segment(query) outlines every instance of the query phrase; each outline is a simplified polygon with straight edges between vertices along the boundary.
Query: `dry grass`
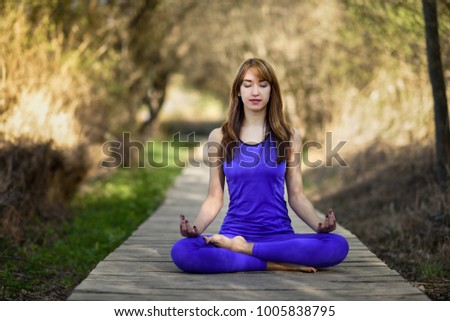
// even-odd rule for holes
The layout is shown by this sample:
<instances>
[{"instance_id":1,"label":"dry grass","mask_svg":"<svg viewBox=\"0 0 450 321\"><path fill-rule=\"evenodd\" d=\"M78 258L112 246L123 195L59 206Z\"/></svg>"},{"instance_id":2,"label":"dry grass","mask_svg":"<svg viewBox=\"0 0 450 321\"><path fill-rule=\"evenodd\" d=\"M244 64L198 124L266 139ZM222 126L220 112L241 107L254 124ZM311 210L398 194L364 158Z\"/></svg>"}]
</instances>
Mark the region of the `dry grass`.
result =
<instances>
[{"instance_id":1,"label":"dry grass","mask_svg":"<svg viewBox=\"0 0 450 321\"><path fill-rule=\"evenodd\" d=\"M0 203L1 214L0 219L1 224L0 235L7 235L17 241L24 237L24 226L30 226L32 222L51 220L62 221L65 217L64 206L77 189L78 185L84 177L89 167L89 163L86 157L84 146L80 146L75 149L63 151L55 148L51 142L38 144L23 141L17 144L9 143L0 144ZM36 221L36 217L41 219Z\"/></svg>"},{"instance_id":2,"label":"dry grass","mask_svg":"<svg viewBox=\"0 0 450 321\"><path fill-rule=\"evenodd\" d=\"M431 89L426 68L422 66L416 70L411 66L390 58L385 58L385 66L376 71L373 78L365 87L358 89L350 83L344 83L335 87L331 95L335 107L331 122L327 126L327 130L332 132L336 139L350 141L352 150L364 150L368 143L378 140L387 141L393 146L403 146L419 142L428 141L434 137L433 104Z\"/></svg>"},{"instance_id":3,"label":"dry grass","mask_svg":"<svg viewBox=\"0 0 450 321\"><path fill-rule=\"evenodd\" d=\"M77 55L82 49L69 53L63 50L61 33L51 28L50 15L38 23L33 23L28 19L24 5L17 5L15 9L2 12L0 24L0 109L0 235L17 241L23 238L25 225L35 226L39 218L57 220L64 218L64 206L85 175L90 164L86 146L85 131L77 115L78 111L89 104L89 83L86 78L77 68Z\"/></svg>"}]
</instances>

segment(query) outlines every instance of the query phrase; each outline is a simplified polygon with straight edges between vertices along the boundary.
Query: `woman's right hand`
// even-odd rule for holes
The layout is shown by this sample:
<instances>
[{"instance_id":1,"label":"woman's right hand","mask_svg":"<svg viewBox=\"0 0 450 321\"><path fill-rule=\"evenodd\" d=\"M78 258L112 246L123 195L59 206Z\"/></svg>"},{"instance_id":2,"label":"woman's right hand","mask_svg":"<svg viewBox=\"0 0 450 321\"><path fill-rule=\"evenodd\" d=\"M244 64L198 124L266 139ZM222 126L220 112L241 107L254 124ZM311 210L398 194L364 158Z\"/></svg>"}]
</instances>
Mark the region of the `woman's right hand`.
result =
<instances>
[{"instance_id":1,"label":"woman's right hand","mask_svg":"<svg viewBox=\"0 0 450 321\"><path fill-rule=\"evenodd\" d=\"M182 213L181 215L180 213L180 234L185 237L198 237L200 234L196 226L194 226L192 227L189 222Z\"/></svg>"},{"instance_id":2,"label":"woman's right hand","mask_svg":"<svg viewBox=\"0 0 450 321\"><path fill-rule=\"evenodd\" d=\"M326 214L324 222L319 224L317 231L319 233L329 233L335 230L336 228L336 218L333 210L331 209L328 210L330 211Z\"/></svg>"}]
</instances>

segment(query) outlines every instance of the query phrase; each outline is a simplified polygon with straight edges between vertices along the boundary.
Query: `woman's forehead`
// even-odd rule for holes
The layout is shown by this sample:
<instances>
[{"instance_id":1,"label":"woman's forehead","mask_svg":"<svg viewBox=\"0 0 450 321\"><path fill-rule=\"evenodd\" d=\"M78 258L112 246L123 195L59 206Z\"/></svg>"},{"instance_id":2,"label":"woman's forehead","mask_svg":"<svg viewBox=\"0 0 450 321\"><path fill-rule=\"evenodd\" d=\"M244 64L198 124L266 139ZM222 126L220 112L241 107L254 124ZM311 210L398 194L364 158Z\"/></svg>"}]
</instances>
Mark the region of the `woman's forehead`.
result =
<instances>
[{"instance_id":1,"label":"woman's forehead","mask_svg":"<svg viewBox=\"0 0 450 321\"><path fill-rule=\"evenodd\" d=\"M244 74L243 81L266 81L265 77L264 77L259 69L254 67L250 67Z\"/></svg>"}]
</instances>

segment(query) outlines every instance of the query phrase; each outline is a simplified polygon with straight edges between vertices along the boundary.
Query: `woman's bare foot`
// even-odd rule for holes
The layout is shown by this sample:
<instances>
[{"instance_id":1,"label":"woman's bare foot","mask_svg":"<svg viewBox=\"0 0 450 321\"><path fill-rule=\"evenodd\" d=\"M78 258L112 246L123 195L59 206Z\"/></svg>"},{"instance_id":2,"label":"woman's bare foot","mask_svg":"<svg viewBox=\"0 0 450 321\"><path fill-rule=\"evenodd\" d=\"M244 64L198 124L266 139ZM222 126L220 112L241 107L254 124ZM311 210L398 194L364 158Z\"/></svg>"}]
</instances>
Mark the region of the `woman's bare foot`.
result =
<instances>
[{"instance_id":1,"label":"woman's bare foot","mask_svg":"<svg viewBox=\"0 0 450 321\"><path fill-rule=\"evenodd\" d=\"M314 267L307 266L281 262L269 262L271 261L267 262L267 270L270 271L295 271L309 273L314 273L318 271L318 269Z\"/></svg>"},{"instance_id":2,"label":"woman's bare foot","mask_svg":"<svg viewBox=\"0 0 450 321\"><path fill-rule=\"evenodd\" d=\"M237 236L233 238L229 238L220 234L216 234L211 236L205 236L204 238L207 244L211 243L217 246L217 247L226 248L239 253L249 254L250 255L252 254L253 246L255 244L247 242L242 236Z\"/></svg>"},{"instance_id":3,"label":"woman's bare foot","mask_svg":"<svg viewBox=\"0 0 450 321\"><path fill-rule=\"evenodd\" d=\"M220 234L216 234L211 236L203 236L207 244L213 244L218 247L225 248L229 249L236 252L251 255L253 250L254 243L250 243L245 240L242 236L237 236L233 238L229 238ZM270 260L267 264L267 270L272 271L297 271L309 273L313 273L317 272L317 268L289 263L279 262L270 262Z\"/></svg>"}]
</instances>

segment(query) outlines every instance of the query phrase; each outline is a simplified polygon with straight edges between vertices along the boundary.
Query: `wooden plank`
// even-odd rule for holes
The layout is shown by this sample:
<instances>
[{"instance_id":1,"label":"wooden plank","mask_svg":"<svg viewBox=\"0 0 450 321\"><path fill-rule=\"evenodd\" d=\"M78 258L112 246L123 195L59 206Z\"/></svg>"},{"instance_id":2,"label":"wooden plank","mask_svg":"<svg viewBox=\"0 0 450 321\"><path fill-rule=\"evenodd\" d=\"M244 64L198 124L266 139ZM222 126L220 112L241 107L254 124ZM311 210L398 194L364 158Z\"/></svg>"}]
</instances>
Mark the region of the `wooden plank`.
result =
<instances>
[{"instance_id":1,"label":"wooden plank","mask_svg":"<svg viewBox=\"0 0 450 321\"><path fill-rule=\"evenodd\" d=\"M127 275L138 276L145 272L180 272L169 258L165 261L136 261L139 263L127 261L104 261L100 262L92 273L93 274L100 274L104 275L108 274L113 275ZM360 279L364 276L367 280L376 279L381 276L396 277L398 276L396 272L385 268L385 266L380 263L376 265L370 262L368 263L363 263L353 264L343 263L337 267L321 270L317 273L327 273L327 276L332 276L334 274L347 278L348 274L352 274L352 268L356 267L364 267L364 269L358 269L359 273L357 274L353 274L351 280ZM397 280L401 280L398 277Z\"/></svg>"},{"instance_id":2,"label":"wooden plank","mask_svg":"<svg viewBox=\"0 0 450 321\"><path fill-rule=\"evenodd\" d=\"M136 262L124 261L101 261L92 272L92 274L114 274L137 275L148 272L179 272L179 271L170 259L166 261L136 261L141 264L136 264ZM343 268L352 268L356 267L363 268L375 268L373 267L385 268L384 264L380 262L351 262L347 263L345 262L340 265ZM382 274L383 270L379 271L373 269L371 270Z\"/></svg>"},{"instance_id":3,"label":"wooden plank","mask_svg":"<svg viewBox=\"0 0 450 321\"><path fill-rule=\"evenodd\" d=\"M390 291L395 289L394 284L407 284L407 282L394 273L389 270L383 271L379 268L373 268L369 271L363 272L357 275L353 275L349 272L344 272L332 270L311 274L292 272L264 272L217 274L194 274L182 273L174 269L172 272L166 271L146 274L140 273L125 273L121 272L121 274L113 273L102 274L92 273L90 277L91 283L100 284L107 281L131 284L143 284L150 285L154 288L177 288L181 287L211 289L231 288L240 289L262 290L271 289L296 289L306 287L313 287L317 289L328 289L332 288L339 289L340 284L353 285L357 288L361 288L359 282L364 281L364 286L379 287L377 283L389 283ZM406 290L415 289L411 286L408 286ZM111 281L111 276L115 277Z\"/></svg>"},{"instance_id":4,"label":"wooden plank","mask_svg":"<svg viewBox=\"0 0 450 321\"><path fill-rule=\"evenodd\" d=\"M91 287L80 287L79 291L86 293L90 292L94 293L101 289L101 292L139 295L142 300L162 300L166 299L187 300L296 300L353 300L375 298L386 300L391 296L402 297L406 299L427 299L423 295L419 295L417 291L413 291L403 286L394 287L388 291L378 286L369 284L363 290L356 285L352 287L347 284L338 284L334 287L323 288L319 289L313 286L304 285L293 288L271 288L254 290L242 287L237 288L229 285L227 287L216 289L200 287L190 288L181 283L179 288L174 288L160 287L159 285L125 282L120 282L113 280L105 284L101 284L101 287L94 287L100 285L92 282Z\"/></svg>"},{"instance_id":5,"label":"wooden plank","mask_svg":"<svg viewBox=\"0 0 450 321\"><path fill-rule=\"evenodd\" d=\"M302 296L293 291L265 291L263 296L257 293L250 291L235 291L217 290L213 291L183 290L162 290L156 289L152 294L142 295L134 293L129 293L77 291L72 294L70 300L85 301L150 301L154 300L163 301L234 301L238 300L241 301L303 301L343 301L347 300L358 301L384 301L388 300L395 301L402 301L400 300L411 301L426 300L425 295L418 293L412 294L408 293L402 294L395 294L391 293L388 297L384 294L352 294L352 296L345 296L334 293L327 295L310 294Z\"/></svg>"}]
</instances>

